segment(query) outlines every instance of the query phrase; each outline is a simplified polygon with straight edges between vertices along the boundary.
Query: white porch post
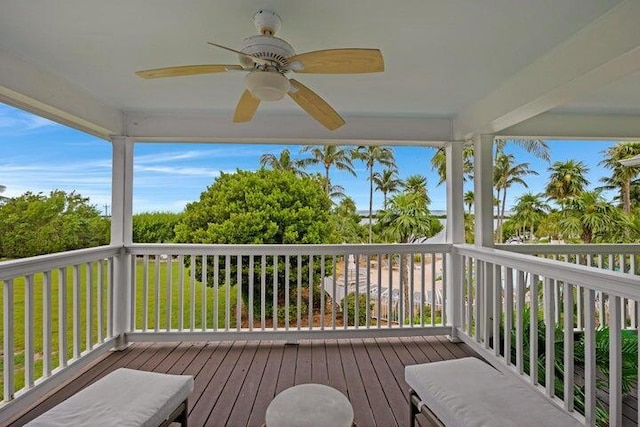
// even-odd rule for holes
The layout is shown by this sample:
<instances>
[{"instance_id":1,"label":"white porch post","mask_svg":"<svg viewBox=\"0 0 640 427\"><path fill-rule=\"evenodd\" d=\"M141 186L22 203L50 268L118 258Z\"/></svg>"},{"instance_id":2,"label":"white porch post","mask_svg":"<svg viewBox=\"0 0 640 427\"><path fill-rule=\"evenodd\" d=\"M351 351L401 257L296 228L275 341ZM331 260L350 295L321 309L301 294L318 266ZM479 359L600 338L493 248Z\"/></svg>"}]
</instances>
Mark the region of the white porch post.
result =
<instances>
[{"instance_id":1,"label":"white porch post","mask_svg":"<svg viewBox=\"0 0 640 427\"><path fill-rule=\"evenodd\" d=\"M481 135L474 138L474 179L475 245L482 247L494 247L493 227L494 223L493 186L493 147L494 135ZM478 271L476 287L481 302L478 308L478 337L484 340L486 347L491 341L493 318L493 292L494 286L493 265L486 263L482 263L478 266Z\"/></svg>"},{"instance_id":2,"label":"white porch post","mask_svg":"<svg viewBox=\"0 0 640 427\"><path fill-rule=\"evenodd\" d=\"M129 301L131 256L126 253L126 245L132 243L132 201L133 167L133 139L121 136L113 136L111 140L112 144L112 197L111 220L111 244L122 246L119 255L114 258L113 273L113 333L117 338L115 349L119 350L124 349L127 345L124 333L129 329L130 324L129 313Z\"/></svg>"},{"instance_id":3,"label":"white porch post","mask_svg":"<svg viewBox=\"0 0 640 427\"><path fill-rule=\"evenodd\" d=\"M463 149L464 143L458 142L450 142L446 148L446 171L447 205L446 242L452 244L464 243L465 239L464 230L464 213L463 190L464 173L463 166ZM458 329L462 324L462 310L463 264L460 256L450 252L447 257L447 272L446 283L447 289L446 312L452 326L449 340L459 342L457 337Z\"/></svg>"},{"instance_id":4,"label":"white porch post","mask_svg":"<svg viewBox=\"0 0 640 427\"><path fill-rule=\"evenodd\" d=\"M475 246L494 247L493 224L494 220L493 189L493 145L494 135L482 135L474 138L474 193L475 199L474 203L475 219Z\"/></svg>"}]
</instances>

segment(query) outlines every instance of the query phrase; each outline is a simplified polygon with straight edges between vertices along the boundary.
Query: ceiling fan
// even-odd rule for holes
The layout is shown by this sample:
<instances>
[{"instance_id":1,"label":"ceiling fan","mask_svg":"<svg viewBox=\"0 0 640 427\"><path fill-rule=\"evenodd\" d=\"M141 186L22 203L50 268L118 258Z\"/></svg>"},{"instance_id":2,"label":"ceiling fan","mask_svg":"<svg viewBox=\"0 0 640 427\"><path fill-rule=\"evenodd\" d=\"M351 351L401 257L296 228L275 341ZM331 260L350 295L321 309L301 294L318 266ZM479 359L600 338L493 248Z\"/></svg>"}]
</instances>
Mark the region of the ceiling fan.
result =
<instances>
[{"instance_id":1,"label":"ceiling fan","mask_svg":"<svg viewBox=\"0 0 640 427\"><path fill-rule=\"evenodd\" d=\"M217 73L229 71L244 71L249 73L245 76L246 89L240 98L233 117L233 122L247 122L252 119L261 101L275 101L283 98L286 93L312 117L330 130L335 130L345 123L343 119L330 105L314 92L295 79L290 79L285 76L289 72L323 74L347 74L381 72L385 70L381 52L377 49L367 49L353 48L321 50L297 54L288 42L275 36L281 25L281 19L275 11L267 10L259 10L254 17L254 23L260 34L244 39L241 49L237 50L214 43L207 42L211 45L236 53L239 59L240 65L211 64L178 66L137 71L136 75L148 79Z\"/></svg>"}]
</instances>

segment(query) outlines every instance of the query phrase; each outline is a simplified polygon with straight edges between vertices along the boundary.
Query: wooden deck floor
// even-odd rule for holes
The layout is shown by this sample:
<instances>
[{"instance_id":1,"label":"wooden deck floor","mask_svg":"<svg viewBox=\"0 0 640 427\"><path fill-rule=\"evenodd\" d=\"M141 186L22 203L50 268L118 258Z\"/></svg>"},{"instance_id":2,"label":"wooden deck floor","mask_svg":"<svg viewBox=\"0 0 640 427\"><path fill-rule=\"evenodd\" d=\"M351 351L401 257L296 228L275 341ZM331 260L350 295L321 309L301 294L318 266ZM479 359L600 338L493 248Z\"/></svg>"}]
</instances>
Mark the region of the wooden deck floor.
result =
<instances>
[{"instance_id":1,"label":"wooden deck floor","mask_svg":"<svg viewBox=\"0 0 640 427\"><path fill-rule=\"evenodd\" d=\"M296 345L287 345L283 342L257 341L158 344L138 343L121 352L111 354L87 370L73 381L16 421L12 426L20 426L64 400L84 387L117 368L122 367L177 374L189 374L195 376L195 388L189 399L189 425L193 427L204 426L259 426L263 423L267 406L277 393L293 385L312 382L330 385L346 394L354 407L355 421L358 426L408 426L408 412L407 385L404 381L404 366L414 364L476 355L467 345L450 343L446 337L415 337L407 338L348 340L301 341ZM429 426L425 419L419 419L419 426Z\"/></svg>"}]
</instances>

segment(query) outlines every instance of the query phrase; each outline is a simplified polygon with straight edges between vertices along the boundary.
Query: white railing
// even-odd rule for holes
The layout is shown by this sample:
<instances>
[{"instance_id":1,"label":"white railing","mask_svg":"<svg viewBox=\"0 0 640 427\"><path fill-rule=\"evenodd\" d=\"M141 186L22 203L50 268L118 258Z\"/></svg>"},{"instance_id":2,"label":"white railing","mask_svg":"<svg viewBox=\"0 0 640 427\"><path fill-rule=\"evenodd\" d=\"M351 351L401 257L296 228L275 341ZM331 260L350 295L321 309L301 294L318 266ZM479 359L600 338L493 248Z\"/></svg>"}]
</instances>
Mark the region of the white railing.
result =
<instances>
[{"instance_id":1,"label":"white railing","mask_svg":"<svg viewBox=\"0 0 640 427\"><path fill-rule=\"evenodd\" d=\"M129 338L135 340L198 339L240 335L266 334L286 336L290 339L303 338L311 333L317 338L324 332L329 336L347 336L355 331L372 331L372 335L401 330L432 328L432 333L449 333L442 329L448 324L444 307L446 300L446 256L452 246L410 244L374 245L158 245L136 244L127 248L132 257L132 303L130 308L131 324Z\"/></svg>"},{"instance_id":2,"label":"white railing","mask_svg":"<svg viewBox=\"0 0 640 427\"><path fill-rule=\"evenodd\" d=\"M613 426L622 425L623 378L622 374L623 360L639 357L635 348L632 355L622 353L630 351L626 343L635 341L636 331L622 329L638 319L629 319L622 305L623 300L635 307L640 299L640 279L632 275L537 258L505 251L456 244L453 253L461 256L464 265L463 296L459 308L462 320L460 338L471 345L496 366L510 371L528 382L570 412L584 414L587 425L594 425L598 417L609 415L609 423ZM609 393L608 402L598 401L597 397ZM603 380L606 390L596 390ZM607 308L601 311L596 308L603 303ZM578 323L583 325L576 334Z\"/></svg>"},{"instance_id":3,"label":"white railing","mask_svg":"<svg viewBox=\"0 0 640 427\"><path fill-rule=\"evenodd\" d=\"M2 340L3 344L2 363L2 399L5 404L18 398L33 394L36 389L42 394L69 378L69 372L76 372L100 354L112 347L113 337L112 321L113 317L113 280L112 267L114 258L121 248L108 246L40 256L19 260L0 262L0 283L2 287Z\"/></svg>"}]
</instances>

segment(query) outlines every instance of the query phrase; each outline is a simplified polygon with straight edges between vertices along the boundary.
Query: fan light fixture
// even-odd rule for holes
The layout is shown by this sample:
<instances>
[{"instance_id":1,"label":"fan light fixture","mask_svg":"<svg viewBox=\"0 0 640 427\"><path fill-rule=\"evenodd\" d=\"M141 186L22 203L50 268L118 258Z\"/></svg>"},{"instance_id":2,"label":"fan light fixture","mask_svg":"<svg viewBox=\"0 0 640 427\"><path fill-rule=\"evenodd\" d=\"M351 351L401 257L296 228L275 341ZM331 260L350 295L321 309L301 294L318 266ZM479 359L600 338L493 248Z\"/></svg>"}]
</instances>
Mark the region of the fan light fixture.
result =
<instances>
[{"instance_id":1,"label":"fan light fixture","mask_svg":"<svg viewBox=\"0 0 640 427\"><path fill-rule=\"evenodd\" d=\"M289 90L290 86L290 81L279 72L259 71L253 71L246 75L245 80L246 87L254 97L262 101L274 101L282 99Z\"/></svg>"}]
</instances>

